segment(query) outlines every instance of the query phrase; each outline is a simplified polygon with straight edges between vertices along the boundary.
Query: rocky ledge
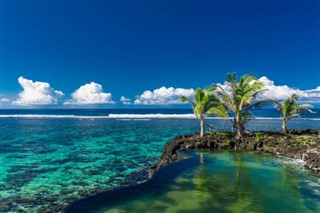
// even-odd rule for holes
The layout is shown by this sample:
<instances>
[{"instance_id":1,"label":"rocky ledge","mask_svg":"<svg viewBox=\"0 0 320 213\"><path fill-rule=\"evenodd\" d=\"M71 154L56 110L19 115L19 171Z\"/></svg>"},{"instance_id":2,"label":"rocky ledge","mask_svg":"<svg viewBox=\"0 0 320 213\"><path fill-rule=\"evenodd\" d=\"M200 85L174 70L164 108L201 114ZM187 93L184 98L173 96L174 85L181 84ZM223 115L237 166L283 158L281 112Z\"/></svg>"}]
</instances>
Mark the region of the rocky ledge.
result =
<instances>
[{"instance_id":1,"label":"rocky ledge","mask_svg":"<svg viewBox=\"0 0 320 213\"><path fill-rule=\"evenodd\" d=\"M178 160L178 150L184 149L191 150L222 150L220 149L229 150L244 150L268 153L275 155L297 159L305 160L305 167L317 173L320 173L320 131L308 129L306 130L290 130L288 134L284 134L277 132L266 132L262 131L256 132L246 132L243 138L238 139L233 132L215 132L207 134L204 138L200 138L198 134L184 135L175 137L174 140L166 143L159 161L150 168L150 173L153 174L153 172L160 168Z\"/></svg>"}]
</instances>

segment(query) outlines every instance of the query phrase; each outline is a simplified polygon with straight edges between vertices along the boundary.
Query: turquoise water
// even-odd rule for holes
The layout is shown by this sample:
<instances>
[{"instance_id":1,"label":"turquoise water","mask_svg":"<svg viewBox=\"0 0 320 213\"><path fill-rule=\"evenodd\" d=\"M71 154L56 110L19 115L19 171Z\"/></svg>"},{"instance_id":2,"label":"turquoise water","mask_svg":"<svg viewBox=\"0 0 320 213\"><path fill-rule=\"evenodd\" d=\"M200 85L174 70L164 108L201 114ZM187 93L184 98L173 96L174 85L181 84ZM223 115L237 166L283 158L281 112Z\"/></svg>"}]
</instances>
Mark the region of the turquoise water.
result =
<instances>
[{"instance_id":1,"label":"turquoise water","mask_svg":"<svg viewBox=\"0 0 320 213\"><path fill-rule=\"evenodd\" d=\"M313 176L302 170L295 164L286 160L276 159L267 155L262 155L246 153L222 152L207 152L203 153L196 153L204 159L204 163L200 163L199 156L186 162L181 162L168 168L162 169L148 182L139 186L126 188L75 203L74 207L71 206L67 212L123 213L136 212L170 213L193 212L227 212L231 213L246 212L268 212L281 213L285 212L296 213L320 212L320 182L319 178Z\"/></svg>"},{"instance_id":2,"label":"turquoise water","mask_svg":"<svg viewBox=\"0 0 320 213\"><path fill-rule=\"evenodd\" d=\"M90 117L33 116L29 117L0 117L0 212L34 212L38 210L59 211L68 204L75 200L99 193L106 190L143 181L143 178L132 179L130 175L135 174L140 174L152 164L156 162L161 153L164 144L179 134L192 133L198 130L198 122L194 119L165 118L159 119L155 118L145 119L123 119ZM266 129L272 130L281 128L280 120L261 119L248 123L248 128L253 130ZM289 127L302 128L313 128L320 129L319 120L311 119L301 119L290 122ZM219 129L231 129L231 123L220 120L213 119L207 121Z\"/></svg>"},{"instance_id":3,"label":"turquoise water","mask_svg":"<svg viewBox=\"0 0 320 213\"><path fill-rule=\"evenodd\" d=\"M1 204L7 203L8 207L6 210L15 211L19 209L26 210L34 210L41 206L48 208L64 206L74 200L119 186L128 175L146 168L156 161L161 152L164 143L175 136L176 132L185 133L192 131L195 126L193 122L176 120L177 121L157 120L151 121L147 120L137 121L109 119L40 119L2 119L1 124L0 171L1 177L0 181L1 199ZM14 201L17 205L9 207Z\"/></svg>"}]
</instances>

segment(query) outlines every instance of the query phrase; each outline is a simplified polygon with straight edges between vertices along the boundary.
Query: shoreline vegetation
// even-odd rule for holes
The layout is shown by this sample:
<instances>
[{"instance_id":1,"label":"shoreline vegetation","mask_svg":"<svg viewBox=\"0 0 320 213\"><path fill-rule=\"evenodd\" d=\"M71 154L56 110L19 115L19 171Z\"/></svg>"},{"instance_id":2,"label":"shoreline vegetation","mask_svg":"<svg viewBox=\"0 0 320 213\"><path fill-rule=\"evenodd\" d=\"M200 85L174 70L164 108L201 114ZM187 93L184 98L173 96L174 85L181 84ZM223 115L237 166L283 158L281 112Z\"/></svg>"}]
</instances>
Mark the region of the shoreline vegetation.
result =
<instances>
[{"instance_id":1,"label":"shoreline vegetation","mask_svg":"<svg viewBox=\"0 0 320 213\"><path fill-rule=\"evenodd\" d=\"M253 151L259 153L266 153L280 157L285 157L304 161L303 162L303 166L313 172L320 174L320 130L304 129L306 130L288 130L287 134L270 131L254 131L250 132L246 131L242 138L238 138L234 132L228 131L213 132L208 134L204 137L200 137L198 133L193 134L176 136L173 140L166 143L161 156L158 162L150 167L149 174L149 178L153 175L155 171L163 167L179 160L178 155L179 150L207 150L212 151L219 150L242 151Z\"/></svg>"},{"instance_id":2,"label":"shoreline vegetation","mask_svg":"<svg viewBox=\"0 0 320 213\"><path fill-rule=\"evenodd\" d=\"M193 100L181 95L180 99L184 102L189 102L192 106L195 115L200 121L200 134L177 136L173 141L166 144L159 162L151 167L151 172L161 167L177 160L176 151L180 149L205 149L214 150L219 149L240 150L259 151L306 161L305 167L317 173L320 173L320 135L318 130L288 130L287 125L288 121L294 118L299 117L301 112L314 113L310 109L312 105L306 103L298 105L299 95L294 93L289 97L281 102L274 99L264 99L260 97L266 90L263 89L263 83L258 81L255 76L246 74L237 79L236 73L227 73L226 81L226 85L214 84L204 89L198 88L195 93ZM252 109L259 108L266 105L273 105L277 110L282 120L281 132L266 132L262 131L254 132L249 132L245 130L245 123L253 119ZM226 119L230 116L231 111L233 114L233 124L234 132L212 132L206 135L205 128L205 117L212 115ZM207 125L211 130L215 130L214 127Z\"/></svg>"},{"instance_id":3,"label":"shoreline vegetation","mask_svg":"<svg viewBox=\"0 0 320 213\"><path fill-rule=\"evenodd\" d=\"M299 95L294 93L289 97L281 102L274 99L265 99L261 98L262 94L268 90L263 89L264 83L259 81L255 76L246 74L237 79L236 73L227 73L225 85L217 84L213 84L210 86L203 89L197 88L194 95L194 100L190 99L185 96L181 96L180 99L183 102L189 102L192 106L194 114L200 121L200 137L205 137L205 125L209 126L210 129L216 129L213 127L205 124L205 117L212 115L225 119L229 118L230 112L233 112L233 127L235 130L237 138L242 138L245 132L245 124L254 118L252 111L254 109L258 109L267 105L273 105L279 113L282 120L282 133L286 134L288 132L287 127L288 121L299 116L302 112L315 113L309 109L313 107L311 104L298 104Z\"/></svg>"}]
</instances>

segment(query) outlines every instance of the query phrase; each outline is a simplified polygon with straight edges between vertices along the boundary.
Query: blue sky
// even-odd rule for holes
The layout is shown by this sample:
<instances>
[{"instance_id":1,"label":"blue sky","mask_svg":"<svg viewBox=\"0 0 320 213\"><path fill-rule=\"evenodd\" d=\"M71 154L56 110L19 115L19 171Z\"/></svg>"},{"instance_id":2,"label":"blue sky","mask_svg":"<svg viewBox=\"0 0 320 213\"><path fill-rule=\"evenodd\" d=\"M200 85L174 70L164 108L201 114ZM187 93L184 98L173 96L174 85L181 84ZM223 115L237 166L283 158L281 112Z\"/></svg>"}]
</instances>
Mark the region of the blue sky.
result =
<instances>
[{"instance_id":1,"label":"blue sky","mask_svg":"<svg viewBox=\"0 0 320 213\"><path fill-rule=\"evenodd\" d=\"M265 82L281 96L294 91L305 92L305 101L312 95L312 103L320 99L320 1L158 1L26 1L1 1L1 87L0 98L3 107L28 107L33 105L63 107L103 105L122 107L120 97L126 106L176 104L174 100L179 94L191 94L193 89L206 86L212 83L223 83L227 72L236 72L240 75L250 72L258 77L266 76Z\"/></svg>"}]
</instances>

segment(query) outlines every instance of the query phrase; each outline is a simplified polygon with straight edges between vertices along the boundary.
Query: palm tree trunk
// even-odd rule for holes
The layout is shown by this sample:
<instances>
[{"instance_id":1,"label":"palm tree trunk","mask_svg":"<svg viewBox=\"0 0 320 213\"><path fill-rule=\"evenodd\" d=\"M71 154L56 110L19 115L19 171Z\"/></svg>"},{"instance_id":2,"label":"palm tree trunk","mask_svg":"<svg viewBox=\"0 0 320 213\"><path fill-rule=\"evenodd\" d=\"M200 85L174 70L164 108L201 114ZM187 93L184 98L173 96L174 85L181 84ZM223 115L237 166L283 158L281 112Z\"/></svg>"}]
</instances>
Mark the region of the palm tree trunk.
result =
<instances>
[{"instance_id":1,"label":"palm tree trunk","mask_svg":"<svg viewBox=\"0 0 320 213\"><path fill-rule=\"evenodd\" d=\"M204 137L205 133L204 121L204 117L202 115L200 118L200 126L201 128L200 137Z\"/></svg>"},{"instance_id":2,"label":"palm tree trunk","mask_svg":"<svg viewBox=\"0 0 320 213\"><path fill-rule=\"evenodd\" d=\"M238 138L241 138L243 135L243 126L240 120L240 112L237 112L236 115L236 122L237 134Z\"/></svg>"},{"instance_id":3,"label":"palm tree trunk","mask_svg":"<svg viewBox=\"0 0 320 213\"><path fill-rule=\"evenodd\" d=\"M239 121L237 123L237 134L238 138L242 138L244 130L243 129L242 123Z\"/></svg>"},{"instance_id":4,"label":"palm tree trunk","mask_svg":"<svg viewBox=\"0 0 320 213\"><path fill-rule=\"evenodd\" d=\"M241 138L243 134L239 123L237 123L237 135L240 139Z\"/></svg>"},{"instance_id":5,"label":"palm tree trunk","mask_svg":"<svg viewBox=\"0 0 320 213\"><path fill-rule=\"evenodd\" d=\"M282 131L285 135L287 132L287 126L286 128L287 124L287 120L285 119L283 119L282 126Z\"/></svg>"}]
</instances>

